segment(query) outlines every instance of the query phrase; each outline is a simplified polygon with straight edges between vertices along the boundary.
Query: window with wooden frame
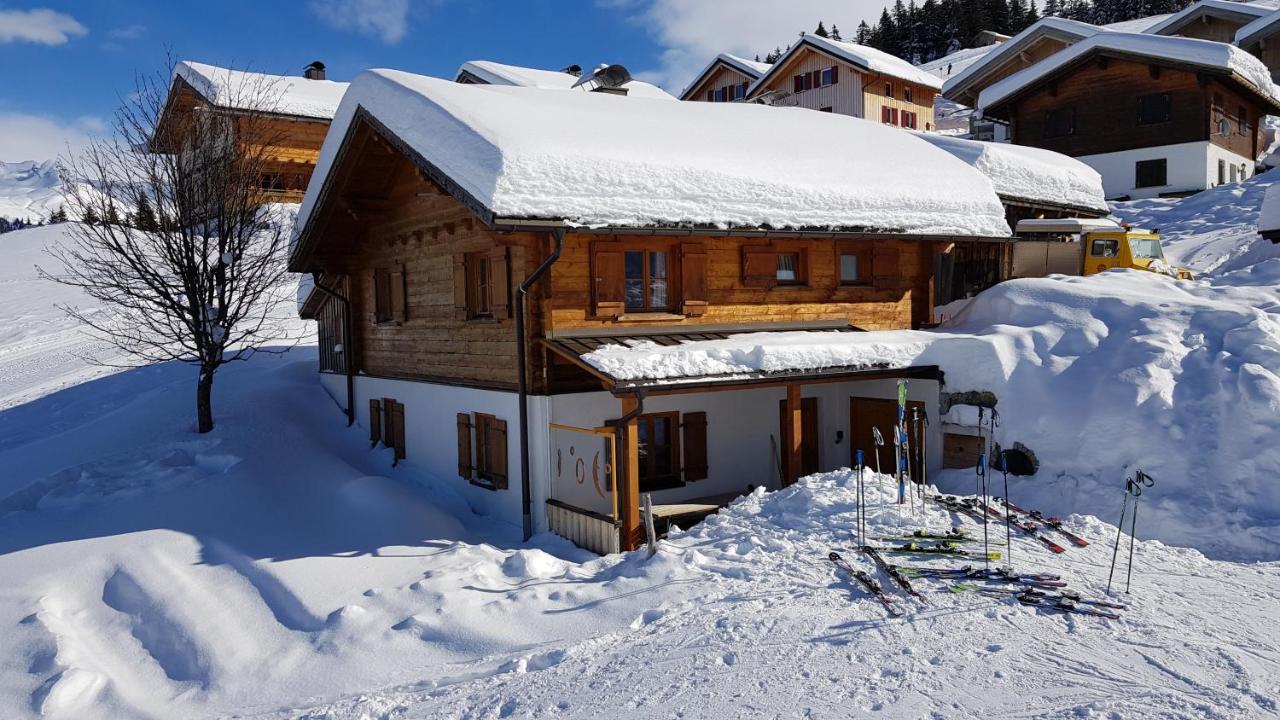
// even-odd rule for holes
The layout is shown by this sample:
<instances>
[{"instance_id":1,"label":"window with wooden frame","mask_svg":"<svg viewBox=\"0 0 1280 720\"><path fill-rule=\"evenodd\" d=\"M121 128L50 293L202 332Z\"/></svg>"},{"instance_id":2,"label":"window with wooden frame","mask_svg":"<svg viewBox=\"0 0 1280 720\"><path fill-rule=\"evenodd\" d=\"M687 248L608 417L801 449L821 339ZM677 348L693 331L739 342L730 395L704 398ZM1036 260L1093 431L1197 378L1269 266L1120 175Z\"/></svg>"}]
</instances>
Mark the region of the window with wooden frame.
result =
<instances>
[{"instance_id":1,"label":"window with wooden frame","mask_svg":"<svg viewBox=\"0 0 1280 720\"><path fill-rule=\"evenodd\" d=\"M672 411L641 415L637 420L637 438L640 472L639 483L641 492L649 492L680 487L685 483L704 479L708 477L706 413L702 412L681 413Z\"/></svg>"},{"instance_id":2,"label":"window with wooden frame","mask_svg":"<svg viewBox=\"0 0 1280 720\"><path fill-rule=\"evenodd\" d=\"M790 251L786 252L776 252L775 257L775 284L779 286L793 286L804 285L806 281L802 253L798 251Z\"/></svg>"},{"instance_id":3,"label":"window with wooden frame","mask_svg":"<svg viewBox=\"0 0 1280 720\"><path fill-rule=\"evenodd\" d=\"M882 123L892 125L898 125L898 112L897 108L887 107L881 107Z\"/></svg>"},{"instance_id":4,"label":"window with wooden frame","mask_svg":"<svg viewBox=\"0 0 1280 720\"><path fill-rule=\"evenodd\" d=\"M699 316L705 313L708 305L707 250L704 241L689 241L677 244L668 242L641 240L603 240L592 242L590 246L592 315L599 318L618 318L624 315L660 312Z\"/></svg>"},{"instance_id":5,"label":"window with wooden frame","mask_svg":"<svg viewBox=\"0 0 1280 720\"><path fill-rule=\"evenodd\" d=\"M909 86L904 86L903 91L903 99L908 102L913 102L913 88Z\"/></svg>"},{"instance_id":6,"label":"window with wooden frame","mask_svg":"<svg viewBox=\"0 0 1280 720\"><path fill-rule=\"evenodd\" d=\"M404 405L393 398L371 398L369 402L369 423L371 446L376 446L378 442L393 450L396 463L406 457Z\"/></svg>"},{"instance_id":7,"label":"window with wooden frame","mask_svg":"<svg viewBox=\"0 0 1280 720\"><path fill-rule=\"evenodd\" d=\"M374 294L374 308L373 319L376 324L399 323L407 319L406 299L407 295L406 278L403 265L393 269L383 268L375 269L372 278Z\"/></svg>"},{"instance_id":8,"label":"window with wooden frame","mask_svg":"<svg viewBox=\"0 0 1280 720\"><path fill-rule=\"evenodd\" d=\"M1167 184L1167 159L1161 158L1157 159L1139 161L1135 162L1135 187L1159 187Z\"/></svg>"},{"instance_id":9,"label":"window with wooden frame","mask_svg":"<svg viewBox=\"0 0 1280 720\"><path fill-rule=\"evenodd\" d=\"M839 285L847 287L854 286L869 286L873 277L870 248L850 243L840 243L837 247L838 279Z\"/></svg>"},{"instance_id":10,"label":"window with wooden frame","mask_svg":"<svg viewBox=\"0 0 1280 720\"><path fill-rule=\"evenodd\" d=\"M1241 135L1247 135L1249 132L1249 114L1247 108L1242 104L1237 107L1237 132Z\"/></svg>"},{"instance_id":11,"label":"window with wooden frame","mask_svg":"<svg viewBox=\"0 0 1280 720\"><path fill-rule=\"evenodd\" d=\"M508 248L504 245L485 250L455 255L455 319L489 321L509 318L509 277Z\"/></svg>"},{"instance_id":12,"label":"window with wooden frame","mask_svg":"<svg viewBox=\"0 0 1280 720\"><path fill-rule=\"evenodd\" d=\"M1171 94L1166 92L1143 95L1137 98L1137 125L1150 125L1163 123L1171 121Z\"/></svg>"},{"instance_id":13,"label":"window with wooden frame","mask_svg":"<svg viewBox=\"0 0 1280 720\"><path fill-rule=\"evenodd\" d=\"M624 289L626 310L644 312L672 310L670 287L671 253L664 249L624 250Z\"/></svg>"},{"instance_id":14,"label":"window with wooden frame","mask_svg":"<svg viewBox=\"0 0 1280 720\"><path fill-rule=\"evenodd\" d=\"M917 113L904 110L901 113L901 127L912 129L917 129Z\"/></svg>"},{"instance_id":15,"label":"window with wooden frame","mask_svg":"<svg viewBox=\"0 0 1280 720\"><path fill-rule=\"evenodd\" d=\"M480 413L458 413L456 417L457 433L457 463L459 476L478 486L496 490L509 488L507 428L506 421L490 414Z\"/></svg>"},{"instance_id":16,"label":"window with wooden frame","mask_svg":"<svg viewBox=\"0 0 1280 720\"><path fill-rule=\"evenodd\" d=\"M888 98L894 98L893 83L886 81L884 85L884 96Z\"/></svg>"}]
</instances>

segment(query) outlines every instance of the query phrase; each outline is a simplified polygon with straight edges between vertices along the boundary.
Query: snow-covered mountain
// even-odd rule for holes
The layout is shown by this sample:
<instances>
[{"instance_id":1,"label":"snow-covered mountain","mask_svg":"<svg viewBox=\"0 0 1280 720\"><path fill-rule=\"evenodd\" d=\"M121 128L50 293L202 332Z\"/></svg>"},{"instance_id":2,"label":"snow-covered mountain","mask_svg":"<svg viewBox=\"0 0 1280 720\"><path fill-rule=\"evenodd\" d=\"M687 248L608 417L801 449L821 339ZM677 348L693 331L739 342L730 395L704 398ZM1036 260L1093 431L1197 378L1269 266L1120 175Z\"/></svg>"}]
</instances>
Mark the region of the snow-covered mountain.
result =
<instances>
[{"instance_id":1,"label":"snow-covered mountain","mask_svg":"<svg viewBox=\"0 0 1280 720\"><path fill-rule=\"evenodd\" d=\"M62 204L61 185L55 160L46 161L0 162L0 218L29 220L34 223L44 220Z\"/></svg>"}]
</instances>

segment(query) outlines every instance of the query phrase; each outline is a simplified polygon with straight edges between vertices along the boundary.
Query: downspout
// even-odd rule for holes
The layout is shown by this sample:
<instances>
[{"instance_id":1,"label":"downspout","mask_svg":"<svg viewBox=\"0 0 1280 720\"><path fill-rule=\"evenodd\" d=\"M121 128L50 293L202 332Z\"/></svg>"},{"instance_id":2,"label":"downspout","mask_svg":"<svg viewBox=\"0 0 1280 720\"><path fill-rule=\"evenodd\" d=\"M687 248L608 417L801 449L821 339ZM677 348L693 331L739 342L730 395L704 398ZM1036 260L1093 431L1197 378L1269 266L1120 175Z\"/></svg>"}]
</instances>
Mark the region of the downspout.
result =
<instances>
[{"instance_id":1,"label":"downspout","mask_svg":"<svg viewBox=\"0 0 1280 720\"><path fill-rule=\"evenodd\" d=\"M319 271L312 273L314 287L328 296L338 301L342 305L343 321L343 348L347 390L346 412L348 419L348 427L354 425L355 419L354 396L354 360L350 351L351 343L351 305L349 299L332 289L326 287L321 284Z\"/></svg>"},{"instance_id":2,"label":"downspout","mask_svg":"<svg viewBox=\"0 0 1280 720\"><path fill-rule=\"evenodd\" d=\"M531 506L532 506L528 420L528 397L526 320L528 291L532 288L560 257L563 249L565 230L561 228L552 229L554 244L552 252L517 288L518 306L516 314L518 389L518 416L519 420L523 537L527 542L533 534Z\"/></svg>"}]
</instances>

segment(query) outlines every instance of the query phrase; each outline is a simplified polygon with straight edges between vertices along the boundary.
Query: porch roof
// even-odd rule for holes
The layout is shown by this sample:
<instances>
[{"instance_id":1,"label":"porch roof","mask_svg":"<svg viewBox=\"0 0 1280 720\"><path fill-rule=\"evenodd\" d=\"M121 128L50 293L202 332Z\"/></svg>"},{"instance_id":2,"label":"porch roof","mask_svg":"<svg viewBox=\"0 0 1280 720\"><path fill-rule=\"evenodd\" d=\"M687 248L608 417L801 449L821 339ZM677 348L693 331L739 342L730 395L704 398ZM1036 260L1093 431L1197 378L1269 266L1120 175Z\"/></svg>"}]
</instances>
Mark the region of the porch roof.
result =
<instances>
[{"instance_id":1,"label":"porch roof","mask_svg":"<svg viewBox=\"0 0 1280 720\"><path fill-rule=\"evenodd\" d=\"M943 373L936 365L917 365L906 359L916 353L894 353L891 346L907 338L898 336L913 331L892 331L895 343L885 344L876 340L887 333L868 333L848 325L794 330L736 331L718 329L657 331L623 335L611 334L562 336L541 340L551 350L594 376L615 393L643 390L678 392L797 382L829 382L844 379L916 378L942 380Z\"/></svg>"}]
</instances>

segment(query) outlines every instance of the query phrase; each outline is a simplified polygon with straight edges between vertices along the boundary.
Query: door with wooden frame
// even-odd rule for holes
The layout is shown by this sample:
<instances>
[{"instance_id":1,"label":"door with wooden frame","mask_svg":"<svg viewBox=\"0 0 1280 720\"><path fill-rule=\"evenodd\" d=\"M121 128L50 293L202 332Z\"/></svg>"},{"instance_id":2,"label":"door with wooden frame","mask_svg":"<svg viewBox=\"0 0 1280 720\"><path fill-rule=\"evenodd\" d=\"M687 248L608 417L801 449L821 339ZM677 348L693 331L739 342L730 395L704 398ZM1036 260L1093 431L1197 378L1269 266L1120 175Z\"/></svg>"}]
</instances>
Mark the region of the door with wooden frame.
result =
<instances>
[{"instance_id":1,"label":"door with wooden frame","mask_svg":"<svg viewBox=\"0 0 1280 720\"><path fill-rule=\"evenodd\" d=\"M800 470L796 478L820 472L817 398L801 398L801 419L802 425ZM779 401L779 435L780 441L778 451L783 476L781 481L784 486L789 484L793 474L790 470L789 455L787 450L790 446L790 423L787 417L786 399Z\"/></svg>"},{"instance_id":2,"label":"door with wooden frame","mask_svg":"<svg viewBox=\"0 0 1280 720\"><path fill-rule=\"evenodd\" d=\"M860 449L864 452L864 461L867 468L874 471L877 467L876 449L873 438L872 427L879 428L885 443L879 450L879 467L884 474L895 475L895 453L893 441L897 420L898 406L896 400L858 397L850 396L850 468L856 463L856 451ZM923 416L924 403L917 401L908 401L906 411L912 481L919 481L923 477L919 462L922 448L926 453L929 449L920 445L921 439L912 420L912 410L918 408ZM920 433L924 431L922 419Z\"/></svg>"}]
</instances>

